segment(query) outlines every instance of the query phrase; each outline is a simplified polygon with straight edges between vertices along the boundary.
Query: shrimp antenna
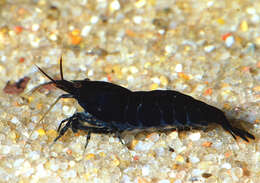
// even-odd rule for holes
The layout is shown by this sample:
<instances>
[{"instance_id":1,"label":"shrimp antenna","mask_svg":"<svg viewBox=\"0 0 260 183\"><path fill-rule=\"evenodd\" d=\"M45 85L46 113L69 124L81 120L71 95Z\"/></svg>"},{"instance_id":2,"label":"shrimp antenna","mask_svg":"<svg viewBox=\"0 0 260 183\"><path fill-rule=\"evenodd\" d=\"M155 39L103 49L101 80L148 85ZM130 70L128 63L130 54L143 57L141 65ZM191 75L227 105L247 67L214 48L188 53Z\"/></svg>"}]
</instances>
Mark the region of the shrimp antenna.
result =
<instances>
[{"instance_id":1,"label":"shrimp antenna","mask_svg":"<svg viewBox=\"0 0 260 183\"><path fill-rule=\"evenodd\" d=\"M60 58L60 72L61 80L65 80L63 79L63 75L62 62L62 55Z\"/></svg>"},{"instance_id":2,"label":"shrimp antenna","mask_svg":"<svg viewBox=\"0 0 260 183\"><path fill-rule=\"evenodd\" d=\"M71 95L72 94L64 94L60 96L53 102L55 103L52 103L48 110L44 113L38 122L38 123L35 127L35 128L39 126L40 125L42 125L43 129L46 131L43 123L42 122L43 120L46 116L51 110L58 102L60 99L65 98L72 98ZM51 80L51 81L41 84L36 87L32 90L32 93L37 90L41 87L45 85L51 84L52 83L57 84L57 82L45 72L38 66L36 64L36 66L42 74L44 74L47 78ZM62 56L60 59L60 72L61 80L65 80L63 78L62 61ZM29 138L30 138L33 132L33 131L29 134ZM26 144L26 142L24 145L24 149Z\"/></svg>"},{"instance_id":3,"label":"shrimp antenna","mask_svg":"<svg viewBox=\"0 0 260 183\"><path fill-rule=\"evenodd\" d=\"M39 70L41 73L42 73L49 79L54 83L56 83L56 81L52 78L39 67L36 65L36 66Z\"/></svg>"}]
</instances>

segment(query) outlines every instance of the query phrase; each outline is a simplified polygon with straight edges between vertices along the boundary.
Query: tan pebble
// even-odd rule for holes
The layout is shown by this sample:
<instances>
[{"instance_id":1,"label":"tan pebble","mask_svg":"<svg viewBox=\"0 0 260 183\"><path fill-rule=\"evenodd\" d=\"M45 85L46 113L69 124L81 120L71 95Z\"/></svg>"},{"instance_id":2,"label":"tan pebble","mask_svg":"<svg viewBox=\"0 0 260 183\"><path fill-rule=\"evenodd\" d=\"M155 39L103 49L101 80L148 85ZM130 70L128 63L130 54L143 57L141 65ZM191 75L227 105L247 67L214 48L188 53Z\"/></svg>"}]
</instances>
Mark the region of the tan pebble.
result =
<instances>
[{"instance_id":1,"label":"tan pebble","mask_svg":"<svg viewBox=\"0 0 260 183\"><path fill-rule=\"evenodd\" d=\"M40 136L46 135L45 130L41 128L42 129L38 129L37 132Z\"/></svg>"},{"instance_id":2,"label":"tan pebble","mask_svg":"<svg viewBox=\"0 0 260 183\"><path fill-rule=\"evenodd\" d=\"M143 7L146 3L146 0L139 0L135 2L135 6L138 8L139 8Z\"/></svg>"},{"instance_id":3,"label":"tan pebble","mask_svg":"<svg viewBox=\"0 0 260 183\"><path fill-rule=\"evenodd\" d=\"M9 134L9 136L12 140L16 140L17 136L15 132L13 131L12 130Z\"/></svg>"},{"instance_id":4,"label":"tan pebble","mask_svg":"<svg viewBox=\"0 0 260 183\"><path fill-rule=\"evenodd\" d=\"M44 166L46 169L50 169L51 165L50 161L47 161L44 165Z\"/></svg>"},{"instance_id":5,"label":"tan pebble","mask_svg":"<svg viewBox=\"0 0 260 183\"><path fill-rule=\"evenodd\" d=\"M88 172L88 173L83 174L84 179L88 181L90 176L92 175Z\"/></svg>"},{"instance_id":6,"label":"tan pebble","mask_svg":"<svg viewBox=\"0 0 260 183\"><path fill-rule=\"evenodd\" d=\"M138 177L137 181L138 179L138 183L148 183L150 182L145 179L146 178L141 177Z\"/></svg>"},{"instance_id":7,"label":"tan pebble","mask_svg":"<svg viewBox=\"0 0 260 183\"><path fill-rule=\"evenodd\" d=\"M144 65L145 68L149 68L151 65L151 63L150 62L146 62ZM259 41L260 41L260 40L259 39Z\"/></svg>"},{"instance_id":8,"label":"tan pebble","mask_svg":"<svg viewBox=\"0 0 260 183\"><path fill-rule=\"evenodd\" d=\"M160 82L163 86L167 86L168 84L168 79L164 76L160 76Z\"/></svg>"},{"instance_id":9,"label":"tan pebble","mask_svg":"<svg viewBox=\"0 0 260 183\"><path fill-rule=\"evenodd\" d=\"M138 142L138 140L134 140L136 139L132 140L130 147L130 149L134 149Z\"/></svg>"},{"instance_id":10,"label":"tan pebble","mask_svg":"<svg viewBox=\"0 0 260 183\"><path fill-rule=\"evenodd\" d=\"M255 44L258 46L260 46L260 37L257 37L255 41Z\"/></svg>"},{"instance_id":11,"label":"tan pebble","mask_svg":"<svg viewBox=\"0 0 260 183\"><path fill-rule=\"evenodd\" d=\"M168 136L172 139L174 139L178 138L178 132L176 131L171 132Z\"/></svg>"},{"instance_id":12,"label":"tan pebble","mask_svg":"<svg viewBox=\"0 0 260 183\"><path fill-rule=\"evenodd\" d=\"M52 129L51 129L47 131L46 134L48 137L53 138L54 138L58 135L56 130Z\"/></svg>"},{"instance_id":13,"label":"tan pebble","mask_svg":"<svg viewBox=\"0 0 260 183\"><path fill-rule=\"evenodd\" d=\"M200 162L197 167L200 169L208 169L208 167L213 163L208 161L202 161L204 162Z\"/></svg>"},{"instance_id":14,"label":"tan pebble","mask_svg":"<svg viewBox=\"0 0 260 183\"><path fill-rule=\"evenodd\" d=\"M117 158L115 159L114 159L112 163L113 163L114 166L118 166L120 163L120 162Z\"/></svg>"},{"instance_id":15,"label":"tan pebble","mask_svg":"<svg viewBox=\"0 0 260 183\"><path fill-rule=\"evenodd\" d=\"M244 32L248 31L248 25L247 21L242 21L242 23L240 25L240 29Z\"/></svg>"},{"instance_id":16,"label":"tan pebble","mask_svg":"<svg viewBox=\"0 0 260 183\"><path fill-rule=\"evenodd\" d=\"M102 157L105 157L107 155L103 152L101 152L98 154Z\"/></svg>"},{"instance_id":17,"label":"tan pebble","mask_svg":"<svg viewBox=\"0 0 260 183\"><path fill-rule=\"evenodd\" d=\"M154 90L158 89L159 85L156 83L154 83L150 85L149 88L150 90Z\"/></svg>"},{"instance_id":18,"label":"tan pebble","mask_svg":"<svg viewBox=\"0 0 260 183\"><path fill-rule=\"evenodd\" d=\"M179 163L183 163L184 161L184 160L183 156L179 155L176 157L176 161Z\"/></svg>"},{"instance_id":19,"label":"tan pebble","mask_svg":"<svg viewBox=\"0 0 260 183\"><path fill-rule=\"evenodd\" d=\"M86 159L89 160L95 158L95 154L91 153L86 155Z\"/></svg>"},{"instance_id":20,"label":"tan pebble","mask_svg":"<svg viewBox=\"0 0 260 183\"><path fill-rule=\"evenodd\" d=\"M260 92L260 85L255 87L252 89L256 92Z\"/></svg>"},{"instance_id":21,"label":"tan pebble","mask_svg":"<svg viewBox=\"0 0 260 183\"><path fill-rule=\"evenodd\" d=\"M220 18L216 20L218 21L217 22L222 25L225 24L225 20L221 18Z\"/></svg>"}]
</instances>

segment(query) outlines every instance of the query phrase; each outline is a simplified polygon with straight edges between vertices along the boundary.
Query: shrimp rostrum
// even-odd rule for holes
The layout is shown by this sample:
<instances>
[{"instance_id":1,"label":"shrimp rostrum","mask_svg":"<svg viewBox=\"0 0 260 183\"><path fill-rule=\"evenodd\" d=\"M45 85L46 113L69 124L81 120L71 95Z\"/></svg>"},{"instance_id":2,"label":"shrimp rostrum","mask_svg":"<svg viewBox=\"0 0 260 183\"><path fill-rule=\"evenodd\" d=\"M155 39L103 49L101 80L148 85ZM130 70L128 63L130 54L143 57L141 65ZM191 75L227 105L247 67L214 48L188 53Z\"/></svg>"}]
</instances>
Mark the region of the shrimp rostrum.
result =
<instances>
[{"instance_id":1,"label":"shrimp rostrum","mask_svg":"<svg viewBox=\"0 0 260 183\"><path fill-rule=\"evenodd\" d=\"M47 83L52 83L58 88L68 93L62 95L57 99L66 98L74 98L84 110L84 112L78 112L70 117L62 120L58 128L59 135L55 138L54 142L64 135L69 128L74 132L82 130L87 132L87 138L85 147L87 147L88 142L92 133L99 133L103 134L110 133L115 133L121 142L120 134L124 131L153 129L158 130L171 129L178 128L182 129L186 127L189 128L203 127L207 126L211 123L215 123L220 125L236 139L237 136L248 142L250 138L255 140L255 136L244 130L232 126L227 119L223 111L217 108L195 99L192 97L173 90L134 91L112 83L101 81L90 81L89 79L68 81L63 78L62 61L62 57L60 60L60 80L56 80L52 78L40 68L37 68L51 81Z\"/></svg>"}]
</instances>

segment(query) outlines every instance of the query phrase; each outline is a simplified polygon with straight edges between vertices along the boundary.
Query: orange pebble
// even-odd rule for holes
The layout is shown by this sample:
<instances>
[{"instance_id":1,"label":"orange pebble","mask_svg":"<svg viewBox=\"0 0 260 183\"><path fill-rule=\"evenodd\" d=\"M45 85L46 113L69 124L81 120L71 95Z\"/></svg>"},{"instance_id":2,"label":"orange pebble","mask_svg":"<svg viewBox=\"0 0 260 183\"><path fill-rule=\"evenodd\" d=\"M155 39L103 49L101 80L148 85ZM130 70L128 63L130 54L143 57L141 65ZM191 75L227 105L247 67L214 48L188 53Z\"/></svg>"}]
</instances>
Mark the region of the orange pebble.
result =
<instances>
[{"instance_id":1,"label":"orange pebble","mask_svg":"<svg viewBox=\"0 0 260 183\"><path fill-rule=\"evenodd\" d=\"M77 45L78 44L82 41L82 37L78 36L71 36L71 42L73 45Z\"/></svg>"},{"instance_id":2,"label":"orange pebble","mask_svg":"<svg viewBox=\"0 0 260 183\"><path fill-rule=\"evenodd\" d=\"M205 142L202 144L202 146L207 147L211 147L212 143L213 142L207 142L209 141Z\"/></svg>"},{"instance_id":3,"label":"orange pebble","mask_svg":"<svg viewBox=\"0 0 260 183\"><path fill-rule=\"evenodd\" d=\"M136 155L132 158L136 161L138 161L139 160L139 156Z\"/></svg>"},{"instance_id":4,"label":"orange pebble","mask_svg":"<svg viewBox=\"0 0 260 183\"><path fill-rule=\"evenodd\" d=\"M232 154L232 152L227 152L224 154L226 158L230 157Z\"/></svg>"},{"instance_id":5,"label":"orange pebble","mask_svg":"<svg viewBox=\"0 0 260 183\"><path fill-rule=\"evenodd\" d=\"M23 27L19 26L15 26L17 27L14 27L14 31L18 34L22 32L23 31Z\"/></svg>"},{"instance_id":6,"label":"orange pebble","mask_svg":"<svg viewBox=\"0 0 260 183\"><path fill-rule=\"evenodd\" d=\"M133 31L129 29L127 29L125 33L127 34L125 35L132 37L136 36L136 33Z\"/></svg>"},{"instance_id":7,"label":"orange pebble","mask_svg":"<svg viewBox=\"0 0 260 183\"><path fill-rule=\"evenodd\" d=\"M224 40L225 41L229 36L233 36L232 35L231 33L227 33L223 35L222 36L222 40Z\"/></svg>"},{"instance_id":8,"label":"orange pebble","mask_svg":"<svg viewBox=\"0 0 260 183\"><path fill-rule=\"evenodd\" d=\"M247 66L243 66L245 67L242 67L242 72L248 72L250 69L251 68Z\"/></svg>"},{"instance_id":9,"label":"orange pebble","mask_svg":"<svg viewBox=\"0 0 260 183\"><path fill-rule=\"evenodd\" d=\"M260 60L257 64L257 67L260 68Z\"/></svg>"},{"instance_id":10,"label":"orange pebble","mask_svg":"<svg viewBox=\"0 0 260 183\"><path fill-rule=\"evenodd\" d=\"M205 96L208 95L212 95L212 88L207 88L209 89L205 90L204 94Z\"/></svg>"},{"instance_id":11,"label":"orange pebble","mask_svg":"<svg viewBox=\"0 0 260 183\"><path fill-rule=\"evenodd\" d=\"M72 150L70 149L68 149L67 152L67 154L71 155L72 154Z\"/></svg>"},{"instance_id":12,"label":"orange pebble","mask_svg":"<svg viewBox=\"0 0 260 183\"><path fill-rule=\"evenodd\" d=\"M181 78L186 79L184 80L189 80L190 78L190 77L182 72L178 72L178 76Z\"/></svg>"},{"instance_id":13,"label":"orange pebble","mask_svg":"<svg viewBox=\"0 0 260 183\"><path fill-rule=\"evenodd\" d=\"M23 58L22 56L19 60L19 63L23 63L25 60L24 56Z\"/></svg>"}]
</instances>

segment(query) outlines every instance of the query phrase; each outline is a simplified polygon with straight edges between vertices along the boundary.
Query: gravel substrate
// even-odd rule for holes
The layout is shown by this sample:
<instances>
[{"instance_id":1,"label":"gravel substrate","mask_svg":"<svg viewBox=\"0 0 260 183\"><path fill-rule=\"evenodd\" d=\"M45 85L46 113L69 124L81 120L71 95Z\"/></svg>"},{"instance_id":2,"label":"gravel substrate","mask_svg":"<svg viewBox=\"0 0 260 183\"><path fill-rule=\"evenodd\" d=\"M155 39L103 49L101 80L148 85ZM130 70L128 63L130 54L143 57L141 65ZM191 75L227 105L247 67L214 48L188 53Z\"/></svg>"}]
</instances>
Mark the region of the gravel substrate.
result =
<instances>
[{"instance_id":1,"label":"gravel substrate","mask_svg":"<svg viewBox=\"0 0 260 183\"><path fill-rule=\"evenodd\" d=\"M0 157L0 182L15 182L19 183L34 182L82 182L159 183L202 183L260 183L260 25L260 1L244 0L195 0L132 0L72 0L68 1L58 0L0 0ZM69 80L84 79L98 80L112 82L134 90L172 89L185 93L223 110L233 125L237 124L255 135L256 139L248 143L240 139L235 140L219 126L212 127L205 131L195 130L163 133L159 132L123 133L126 147L113 135L93 134L84 153L85 132L74 133L70 131L53 145L60 121L78 111L82 110L74 99L63 99L52 108L41 122L41 119L54 101L63 92L51 86L45 86L34 92L30 91L36 86L49 80L38 71L36 64L54 78L59 78L59 57L63 57L64 78Z\"/></svg>"}]
</instances>

